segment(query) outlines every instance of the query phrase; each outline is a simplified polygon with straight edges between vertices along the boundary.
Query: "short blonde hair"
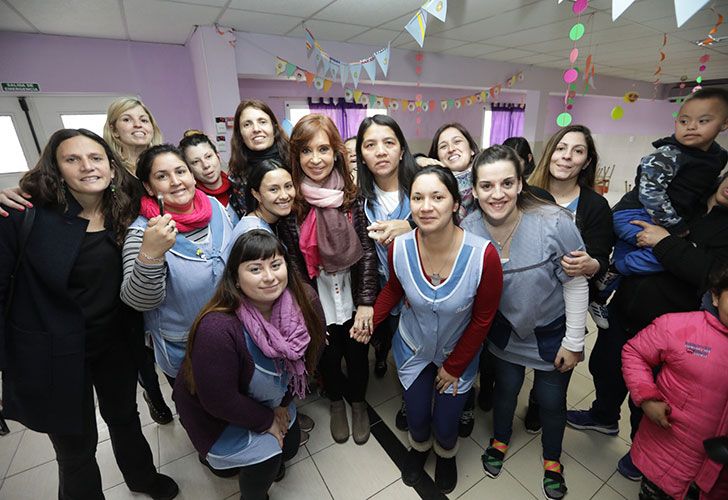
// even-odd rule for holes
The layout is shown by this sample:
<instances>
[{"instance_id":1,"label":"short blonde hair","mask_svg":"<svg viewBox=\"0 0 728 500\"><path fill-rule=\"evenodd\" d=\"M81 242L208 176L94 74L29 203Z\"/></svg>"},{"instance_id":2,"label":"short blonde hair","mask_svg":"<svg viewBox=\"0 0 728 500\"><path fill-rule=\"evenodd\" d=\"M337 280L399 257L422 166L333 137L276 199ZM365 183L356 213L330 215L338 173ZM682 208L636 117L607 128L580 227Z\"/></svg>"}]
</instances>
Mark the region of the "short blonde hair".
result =
<instances>
[{"instance_id":1,"label":"short blonde hair","mask_svg":"<svg viewBox=\"0 0 728 500\"><path fill-rule=\"evenodd\" d=\"M151 123L153 128L153 134L150 146L162 144L163 140L162 132L152 114L143 102L135 97L122 97L113 101L110 105L107 112L107 118L104 126L103 133L104 138L112 149L123 162L126 169L131 173L135 173L135 165L131 164L125 150L123 145L114 134L116 121L127 111L137 106L141 106L149 117Z\"/></svg>"}]
</instances>

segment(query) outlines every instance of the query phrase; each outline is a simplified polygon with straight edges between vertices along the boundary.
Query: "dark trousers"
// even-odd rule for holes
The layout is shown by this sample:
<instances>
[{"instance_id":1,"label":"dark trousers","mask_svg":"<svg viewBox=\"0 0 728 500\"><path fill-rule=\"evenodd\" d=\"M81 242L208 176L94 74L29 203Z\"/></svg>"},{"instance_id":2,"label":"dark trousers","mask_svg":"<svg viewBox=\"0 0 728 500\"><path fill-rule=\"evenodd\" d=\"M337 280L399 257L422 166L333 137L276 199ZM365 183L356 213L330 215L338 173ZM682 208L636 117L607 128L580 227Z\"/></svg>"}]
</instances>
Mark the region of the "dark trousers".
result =
<instances>
[{"instance_id":1,"label":"dark trousers","mask_svg":"<svg viewBox=\"0 0 728 500\"><path fill-rule=\"evenodd\" d=\"M368 380L369 373L368 344L360 343L350 337L349 331L353 324L353 319L348 321L343 325L328 325L327 330L329 334L329 343L324 349L319 365L323 380L325 389L331 401L340 401L345 395L349 402L364 402ZM342 358L346 360L347 376L343 374L341 367Z\"/></svg>"},{"instance_id":2,"label":"dark trousers","mask_svg":"<svg viewBox=\"0 0 728 500\"><path fill-rule=\"evenodd\" d=\"M282 453L262 462L240 468L238 476L241 500L265 500L267 497L267 493L279 472L282 463L289 460L295 456L299 448L300 442L300 428L297 418L284 437L283 444Z\"/></svg>"},{"instance_id":3,"label":"dark trousers","mask_svg":"<svg viewBox=\"0 0 728 500\"><path fill-rule=\"evenodd\" d=\"M376 361L385 361L391 348L393 336L398 327L399 319L399 315L388 315L386 319L380 323L375 330L370 343L372 344L375 351Z\"/></svg>"},{"instance_id":4,"label":"dark trousers","mask_svg":"<svg viewBox=\"0 0 728 500\"><path fill-rule=\"evenodd\" d=\"M404 393L404 398L407 410L407 421L410 433L415 442L426 442L434 431L434 438L443 450L452 450L457 443L459 419L471 391L460 393L456 396L444 393L440 394L435 388L435 379L438 369L434 363L430 363L423 370L416 379Z\"/></svg>"},{"instance_id":5,"label":"dark trousers","mask_svg":"<svg viewBox=\"0 0 728 500\"><path fill-rule=\"evenodd\" d=\"M83 431L79 434L48 434L55 450L59 469L59 500L90 500L103 499L100 473L95 456L98 438L92 388L96 389L101 416L108 425L115 459L129 489L145 489L153 479L156 470L149 445L142 433L136 402L137 366L133 359L130 347L125 341L115 341L105 349L87 358L84 383L83 418Z\"/></svg>"},{"instance_id":6,"label":"dark trousers","mask_svg":"<svg viewBox=\"0 0 728 500\"><path fill-rule=\"evenodd\" d=\"M147 393L152 402L156 405L160 405L165 402L160 388L159 381L155 368L155 361L153 349L146 347L142 341L133 344L134 356L138 370L138 378L139 384Z\"/></svg>"},{"instance_id":7,"label":"dark trousers","mask_svg":"<svg viewBox=\"0 0 728 500\"><path fill-rule=\"evenodd\" d=\"M599 328L597 340L589 360L589 370L592 375L597 397L592 404L590 411L591 417L599 423L610 425L619 422L621 406L628 392L622 373L622 363L621 352L624 345L634 335L622 327L619 316L614 307L609 306L609 328L605 330ZM632 436L633 438L642 416L642 410L635 406L630 399Z\"/></svg>"},{"instance_id":8,"label":"dark trousers","mask_svg":"<svg viewBox=\"0 0 728 500\"><path fill-rule=\"evenodd\" d=\"M495 356L491 353L485 343L481 351L479 359L480 381L480 391L493 391L495 382Z\"/></svg>"},{"instance_id":9,"label":"dark trousers","mask_svg":"<svg viewBox=\"0 0 728 500\"><path fill-rule=\"evenodd\" d=\"M539 415L543 429L542 436L543 458L549 460L560 460L563 438L566 422L566 393L573 369L563 374L557 370L545 371L534 369L534 395L539 406ZM513 416L516 408L518 395L522 387L525 375L525 367L496 357L496 378L493 416L494 438L504 443L509 443L512 435Z\"/></svg>"}]
</instances>

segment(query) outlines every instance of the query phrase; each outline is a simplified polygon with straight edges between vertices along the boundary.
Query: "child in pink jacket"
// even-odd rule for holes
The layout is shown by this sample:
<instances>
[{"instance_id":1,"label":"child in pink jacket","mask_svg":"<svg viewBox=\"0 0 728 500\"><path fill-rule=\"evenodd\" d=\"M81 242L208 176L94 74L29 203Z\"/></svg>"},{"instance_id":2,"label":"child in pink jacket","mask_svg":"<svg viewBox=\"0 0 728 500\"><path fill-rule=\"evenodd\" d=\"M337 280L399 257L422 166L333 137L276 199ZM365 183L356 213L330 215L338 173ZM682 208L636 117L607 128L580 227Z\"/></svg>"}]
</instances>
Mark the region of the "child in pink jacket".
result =
<instances>
[{"instance_id":1,"label":"child in pink jacket","mask_svg":"<svg viewBox=\"0 0 728 500\"><path fill-rule=\"evenodd\" d=\"M728 433L728 266L722 266L711 275L710 281L713 305L718 309L714 312L701 311L663 315L641 331L624 346L622 353L622 367L624 378L634 403L642 408L644 415L630 452L634 464L644 475L639 499L697 498L698 491L701 499L728 499L728 473L723 467L706 456L703 446L704 439ZM660 370L655 380L653 369L659 366Z\"/></svg>"}]
</instances>

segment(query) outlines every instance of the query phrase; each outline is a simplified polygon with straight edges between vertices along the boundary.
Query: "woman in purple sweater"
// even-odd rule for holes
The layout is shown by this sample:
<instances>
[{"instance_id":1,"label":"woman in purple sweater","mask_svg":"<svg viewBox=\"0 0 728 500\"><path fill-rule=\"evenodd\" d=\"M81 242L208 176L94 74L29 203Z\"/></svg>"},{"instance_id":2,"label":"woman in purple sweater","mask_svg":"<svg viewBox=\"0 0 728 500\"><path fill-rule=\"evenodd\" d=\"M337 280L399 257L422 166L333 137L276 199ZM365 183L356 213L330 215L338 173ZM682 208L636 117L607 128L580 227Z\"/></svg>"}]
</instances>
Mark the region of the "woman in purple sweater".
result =
<instances>
[{"instance_id":1,"label":"woman in purple sweater","mask_svg":"<svg viewBox=\"0 0 728 500\"><path fill-rule=\"evenodd\" d=\"M242 500L265 499L272 483L281 479L285 472L284 462L297 454L300 440L300 429L292 400L296 396L304 399L307 386L306 375L314 369L324 340L323 312L313 289L303 283L286 260L286 252L276 237L267 231L257 229L244 234L234 244L220 283L212 299L202 310L191 327L186 354L176 381L173 394L181 420L202 461L217 472L238 473Z\"/></svg>"}]
</instances>

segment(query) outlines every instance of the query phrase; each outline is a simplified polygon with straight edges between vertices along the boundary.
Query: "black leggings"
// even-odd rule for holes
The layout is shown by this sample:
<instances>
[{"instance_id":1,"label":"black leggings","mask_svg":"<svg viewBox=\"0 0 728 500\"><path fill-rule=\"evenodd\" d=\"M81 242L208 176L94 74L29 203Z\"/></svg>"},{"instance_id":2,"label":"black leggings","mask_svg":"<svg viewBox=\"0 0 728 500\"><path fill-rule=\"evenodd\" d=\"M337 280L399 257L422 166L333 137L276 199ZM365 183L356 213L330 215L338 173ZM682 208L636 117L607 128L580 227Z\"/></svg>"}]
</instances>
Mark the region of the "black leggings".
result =
<instances>
[{"instance_id":1,"label":"black leggings","mask_svg":"<svg viewBox=\"0 0 728 500\"><path fill-rule=\"evenodd\" d=\"M331 401L340 401L345 395L349 402L364 402L369 374L368 345L358 342L350 337L349 331L353 323L353 318L342 325L328 325L327 329L329 333L329 343L325 348L319 364L326 391ZM341 367L342 358L346 359L347 377L343 373Z\"/></svg>"},{"instance_id":2,"label":"black leggings","mask_svg":"<svg viewBox=\"0 0 728 500\"><path fill-rule=\"evenodd\" d=\"M241 500L265 500L267 497L267 493L279 472L282 463L289 460L295 456L299 448L300 442L300 427L297 419L296 419L284 438L282 453L262 462L240 468L238 476Z\"/></svg>"}]
</instances>

